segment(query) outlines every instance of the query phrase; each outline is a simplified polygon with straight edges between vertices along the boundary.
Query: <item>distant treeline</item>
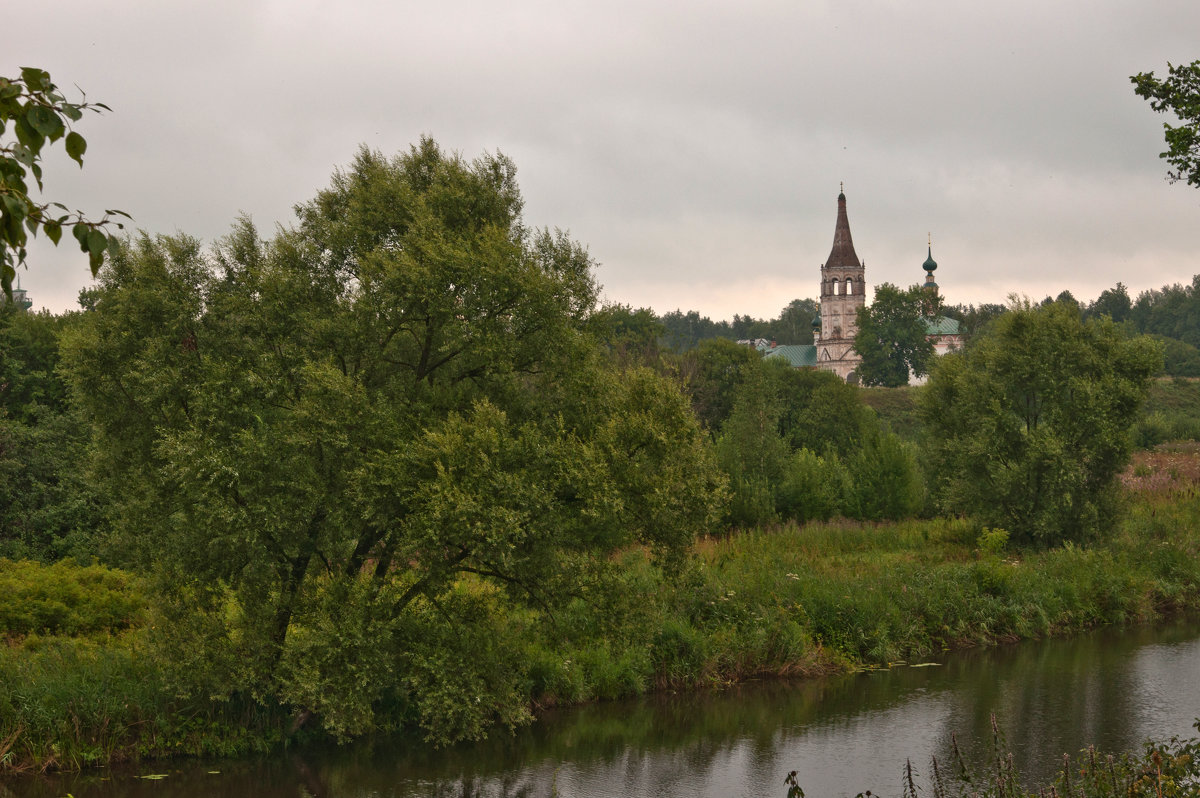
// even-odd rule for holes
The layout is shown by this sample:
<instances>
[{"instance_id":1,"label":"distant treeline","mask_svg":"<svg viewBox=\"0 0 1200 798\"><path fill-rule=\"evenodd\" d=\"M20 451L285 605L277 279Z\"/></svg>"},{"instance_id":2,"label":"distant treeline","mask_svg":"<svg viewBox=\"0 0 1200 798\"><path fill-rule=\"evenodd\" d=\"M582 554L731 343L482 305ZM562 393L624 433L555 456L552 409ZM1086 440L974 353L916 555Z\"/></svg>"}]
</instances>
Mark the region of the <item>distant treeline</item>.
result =
<instances>
[{"instance_id":1,"label":"distant treeline","mask_svg":"<svg viewBox=\"0 0 1200 798\"><path fill-rule=\"evenodd\" d=\"M779 315L772 319L757 319L749 315L734 314L732 321L715 321L694 311L674 310L656 318L664 329L662 336L667 347L678 352L690 350L704 340L716 338L727 338L737 340L764 338L781 344L809 344L813 343L812 322L818 311L817 301L810 299L794 299L780 311Z\"/></svg>"},{"instance_id":2,"label":"distant treeline","mask_svg":"<svg viewBox=\"0 0 1200 798\"><path fill-rule=\"evenodd\" d=\"M1162 341L1165 348L1165 374L1172 376L1200 377L1200 275L1195 275L1189 285L1174 284L1141 292L1133 300L1123 282L1103 291L1092 303L1080 302L1068 291L1043 299L1041 305L1057 301L1077 305L1085 319L1108 315L1131 335L1148 334ZM813 343L813 320L820 311L816 299L793 299L773 319L759 319L749 315L734 314L732 320L714 320L695 311L678 309L659 315L647 308L635 310L628 306L614 306L608 310L621 320L621 326L639 327L643 333L657 336L659 345L675 352L689 351L705 340L720 338L739 340L762 338L783 345ZM1007 305L994 303L946 305L943 314L959 321L967 340L992 319L1006 311Z\"/></svg>"}]
</instances>

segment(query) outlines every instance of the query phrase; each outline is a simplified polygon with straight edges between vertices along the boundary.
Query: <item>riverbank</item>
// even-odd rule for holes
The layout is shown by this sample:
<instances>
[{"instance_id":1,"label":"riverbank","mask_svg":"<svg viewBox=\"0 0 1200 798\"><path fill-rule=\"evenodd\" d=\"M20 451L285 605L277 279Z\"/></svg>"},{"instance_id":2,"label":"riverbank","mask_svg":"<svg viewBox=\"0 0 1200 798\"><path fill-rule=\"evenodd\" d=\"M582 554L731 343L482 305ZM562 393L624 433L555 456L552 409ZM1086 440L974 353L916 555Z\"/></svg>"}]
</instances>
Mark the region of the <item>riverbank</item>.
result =
<instances>
[{"instance_id":1,"label":"riverbank","mask_svg":"<svg viewBox=\"0 0 1200 798\"><path fill-rule=\"evenodd\" d=\"M615 698L659 690L687 690L724 685L755 677L801 677L919 659L949 649L1069 634L1099 626L1147 623L1200 608L1200 457L1193 449L1141 453L1123 479L1131 497L1127 516L1107 542L1016 554L1000 549L1001 536L956 519L877 524L842 521L756 530L698 543L685 566L664 576L641 550L628 551L615 563L608 590L557 609L552 619L532 615L499 619L520 675L521 692L512 699L530 708ZM294 710L272 704L269 695L211 693L205 700L178 698L178 674L205 664L168 662L154 642L154 612L113 602L127 609L70 635L12 634L0 652L0 767L7 771L73 768L124 760L175 755L228 755L267 750L323 735L313 722L293 734ZM379 732L412 724L415 715L399 693ZM71 580L60 572L47 585ZM121 581L102 582L119 593Z\"/></svg>"}]
</instances>

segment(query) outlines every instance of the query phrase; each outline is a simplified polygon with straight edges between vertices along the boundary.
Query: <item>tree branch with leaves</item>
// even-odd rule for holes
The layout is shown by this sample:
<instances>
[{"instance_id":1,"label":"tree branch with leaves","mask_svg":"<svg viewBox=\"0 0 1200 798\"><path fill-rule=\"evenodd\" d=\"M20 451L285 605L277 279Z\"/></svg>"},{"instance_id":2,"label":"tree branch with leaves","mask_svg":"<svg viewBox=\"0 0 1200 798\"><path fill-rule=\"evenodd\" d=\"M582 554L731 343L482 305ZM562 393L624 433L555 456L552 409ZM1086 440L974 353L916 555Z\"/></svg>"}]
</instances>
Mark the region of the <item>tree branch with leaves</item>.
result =
<instances>
[{"instance_id":1,"label":"tree branch with leaves","mask_svg":"<svg viewBox=\"0 0 1200 798\"><path fill-rule=\"evenodd\" d=\"M17 267L26 263L28 237L41 231L57 246L65 228L70 228L83 253L88 255L93 276L98 271L111 239L104 229L111 222L122 228L112 217L130 218L126 212L109 209L99 221L90 221L80 210L73 211L58 201L38 202L30 196L28 177L32 176L39 192L44 191L42 161L44 148L61 140L68 156L82 166L88 142L71 124L80 121L85 113L112 109L102 103L70 102L52 81L48 72L34 67L23 67L19 78L0 77L0 286L10 300Z\"/></svg>"},{"instance_id":2,"label":"tree branch with leaves","mask_svg":"<svg viewBox=\"0 0 1200 798\"><path fill-rule=\"evenodd\" d=\"M1189 185L1200 187L1200 59L1187 65L1168 65L1168 77L1158 79L1153 72L1141 73L1130 77L1137 95L1149 101L1153 110L1160 113L1172 112L1181 122L1180 126L1164 123L1164 134L1168 149L1159 155L1174 168L1168 170L1168 179L1172 182L1183 180Z\"/></svg>"}]
</instances>

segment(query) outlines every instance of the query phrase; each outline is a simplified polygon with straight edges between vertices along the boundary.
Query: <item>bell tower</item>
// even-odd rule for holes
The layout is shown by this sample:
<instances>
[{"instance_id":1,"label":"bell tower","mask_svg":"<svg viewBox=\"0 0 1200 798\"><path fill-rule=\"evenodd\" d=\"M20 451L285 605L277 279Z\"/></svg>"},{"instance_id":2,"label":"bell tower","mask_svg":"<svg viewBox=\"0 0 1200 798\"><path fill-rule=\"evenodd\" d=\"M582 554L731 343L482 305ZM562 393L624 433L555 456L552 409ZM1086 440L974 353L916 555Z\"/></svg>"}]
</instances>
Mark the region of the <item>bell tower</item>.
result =
<instances>
[{"instance_id":1,"label":"bell tower","mask_svg":"<svg viewBox=\"0 0 1200 798\"><path fill-rule=\"evenodd\" d=\"M859 358L852 348L857 329L857 310L865 305L865 262L860 261L855 251L849 226L844 187L838 197L838 210L833 245L829 256L821 268L820 313L821 326L818 347L818 367L836 371L844 378L856 367Z\"/></svg>"}]
</instances>

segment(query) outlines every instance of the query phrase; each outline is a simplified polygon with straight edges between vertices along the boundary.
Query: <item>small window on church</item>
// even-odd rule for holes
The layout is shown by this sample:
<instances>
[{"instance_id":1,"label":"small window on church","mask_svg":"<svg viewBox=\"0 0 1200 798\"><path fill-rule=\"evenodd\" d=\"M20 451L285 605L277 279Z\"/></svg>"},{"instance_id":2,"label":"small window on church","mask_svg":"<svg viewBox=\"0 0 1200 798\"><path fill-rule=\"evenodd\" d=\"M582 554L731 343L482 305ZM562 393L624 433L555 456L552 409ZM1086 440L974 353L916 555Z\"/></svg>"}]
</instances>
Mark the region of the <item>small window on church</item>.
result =
<instances>
[{"instance_id":1,"label":"small window on church","mask_svg":"<svg viewBox=\"0 0 1200 798\"><path fill-rule=\"evenodd\" d=\"M832 288L831 292L834 296L839 295L839 280L836 278L832 278Z\"/></svg>"},{"instance_id":2,"label":"small window on church","mask_svg":"<svg viewBox=\"0 0 1200 798\"><path fill-rule=\"evenodd\" d=\"M852 278L846 278L845 283L845 295L853 295L853 282Z\"/></svg>"}]
</instances>

